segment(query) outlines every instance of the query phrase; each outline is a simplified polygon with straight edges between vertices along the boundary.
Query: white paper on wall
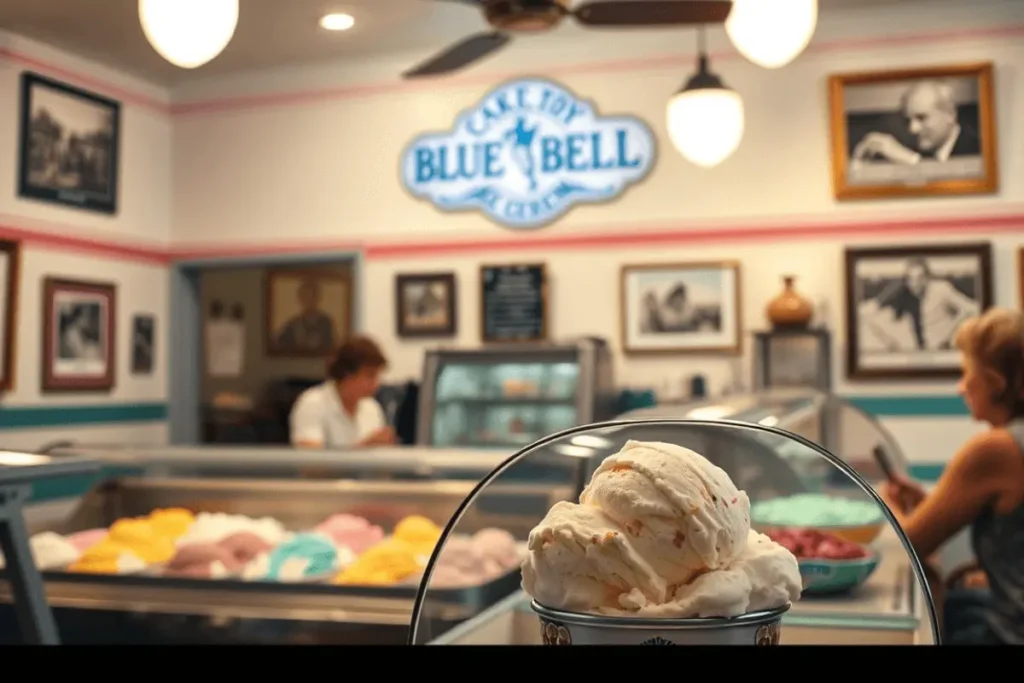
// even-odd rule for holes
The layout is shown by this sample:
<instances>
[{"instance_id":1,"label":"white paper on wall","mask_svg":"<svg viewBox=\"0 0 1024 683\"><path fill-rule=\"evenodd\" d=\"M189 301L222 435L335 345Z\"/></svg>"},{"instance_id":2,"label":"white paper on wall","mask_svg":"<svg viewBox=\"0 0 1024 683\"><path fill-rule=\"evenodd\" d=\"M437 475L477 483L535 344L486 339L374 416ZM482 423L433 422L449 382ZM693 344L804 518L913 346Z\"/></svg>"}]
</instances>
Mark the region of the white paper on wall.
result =
<instances>
[{"instance_id":1,"label":"white paper on wall","mask_svg":"<svg viewBox=\"0 0 1024 683\"><path fill-rule=\"evenodd\" d=\"M207 372L210 377L237 377L241 375L244 362L244 324L237 320L210 320L206 326Z\"/></svg>"}]
</instances>

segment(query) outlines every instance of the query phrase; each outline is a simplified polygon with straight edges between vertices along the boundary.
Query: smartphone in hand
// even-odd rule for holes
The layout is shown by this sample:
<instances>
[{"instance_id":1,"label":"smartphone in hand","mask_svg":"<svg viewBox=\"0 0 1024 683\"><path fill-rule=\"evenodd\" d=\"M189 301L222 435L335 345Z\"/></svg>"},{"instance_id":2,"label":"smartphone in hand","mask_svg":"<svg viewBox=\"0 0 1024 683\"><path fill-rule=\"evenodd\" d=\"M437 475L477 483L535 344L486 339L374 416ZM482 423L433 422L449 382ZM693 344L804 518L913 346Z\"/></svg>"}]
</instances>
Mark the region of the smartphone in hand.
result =
<instances>
[{"instance_id":1,"label":"smartphone in hand","mask_svg":"<svg viewBox=\"0 0 1024 683\"><path fill-rule=\"evenodd\" d=\"M888 481L897 481L899 478L896 471L885 450L881 445L877 445L872 452L873 456Z\"/></svg>"}]
</instances>

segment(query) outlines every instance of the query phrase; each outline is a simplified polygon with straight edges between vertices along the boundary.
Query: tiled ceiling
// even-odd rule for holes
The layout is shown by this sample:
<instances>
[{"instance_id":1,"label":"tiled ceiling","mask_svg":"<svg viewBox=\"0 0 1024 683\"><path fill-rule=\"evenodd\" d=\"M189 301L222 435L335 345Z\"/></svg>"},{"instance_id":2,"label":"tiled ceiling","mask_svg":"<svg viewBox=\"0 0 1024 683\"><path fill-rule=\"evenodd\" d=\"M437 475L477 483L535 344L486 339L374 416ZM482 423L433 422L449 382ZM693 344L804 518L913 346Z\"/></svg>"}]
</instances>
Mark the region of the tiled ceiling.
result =
<instances>
[{"instance_id":1,"label":"tiled ceiling","mask_svg":"<svg viewBox=\"0 0 1024 683\"><path fill-rule=\"evenodd\" d=\"M447 0L241 0L239 24L232 42L218 58L196 70L182 70L164 61L150 47L139 24L137 0L0 0L0 29L33 39L133 74L157 84L172 86L192 80L231 73L291 65L350 59L386 53L416 51L428 53L485 26L483 20L472 8ZM318 20L325 12L342 11L356 18L356 26L349 31L333 33L319 29ZM900 0L821 0L824 12L831 7L894 3Z\"/></svg>"}]
</instances>

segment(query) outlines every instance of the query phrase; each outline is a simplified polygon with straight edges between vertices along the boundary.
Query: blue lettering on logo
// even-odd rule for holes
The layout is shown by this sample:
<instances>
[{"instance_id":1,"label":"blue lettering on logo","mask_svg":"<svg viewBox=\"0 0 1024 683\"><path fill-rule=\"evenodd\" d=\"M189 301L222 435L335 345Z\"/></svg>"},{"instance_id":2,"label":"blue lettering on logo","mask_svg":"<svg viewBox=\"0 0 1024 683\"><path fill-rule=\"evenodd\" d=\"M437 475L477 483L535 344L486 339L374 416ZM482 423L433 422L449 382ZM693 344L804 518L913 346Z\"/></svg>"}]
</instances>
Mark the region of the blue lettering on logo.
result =
<instances>
[{"instance_id":1,"label":"blue lettering on logo","mask_svg":"<svg viewBox=\"0 0 1024 683\"><path fill-rule=\"evenodd\" d=\"M507 83L490 92L478 105L460 114L452 131L418 136L402 153L402 180L409 193L428 200L442 210L481 210L502 226L519 229L536 228L552 223L576 204L602 202L616 197L648 174L655 160L655 136L644 122L632 116L599 117L592 103L579 99L564 87L545 79L531 78Z\"/></svg>"}]
</instances>

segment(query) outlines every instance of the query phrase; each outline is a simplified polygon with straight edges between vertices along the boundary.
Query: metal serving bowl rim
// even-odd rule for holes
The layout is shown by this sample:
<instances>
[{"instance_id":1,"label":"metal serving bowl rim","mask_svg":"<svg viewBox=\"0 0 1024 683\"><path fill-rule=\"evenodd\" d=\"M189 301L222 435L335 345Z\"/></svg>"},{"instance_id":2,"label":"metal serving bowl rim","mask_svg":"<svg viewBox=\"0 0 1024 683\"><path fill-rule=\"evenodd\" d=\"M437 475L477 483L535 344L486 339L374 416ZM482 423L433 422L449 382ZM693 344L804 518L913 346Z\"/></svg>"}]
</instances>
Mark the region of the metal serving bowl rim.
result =
<instances>
[{"instance_id":1,"label":"metal serving bowl rim","mask_svg":"<svg viewBox=\"0 0 1024 683\"><path fill-rule=\"evenodd\" d=\"M779 620L791 607L791 602L777 608L746 613L735 617L691 618L678 618L636 617L604 615L565 611L547 607L531 599L531 607L538 615L561 623L598 628L615 628L655 630L700 630L738 628L761 625Z\"/></svg>"}]
</instances>

